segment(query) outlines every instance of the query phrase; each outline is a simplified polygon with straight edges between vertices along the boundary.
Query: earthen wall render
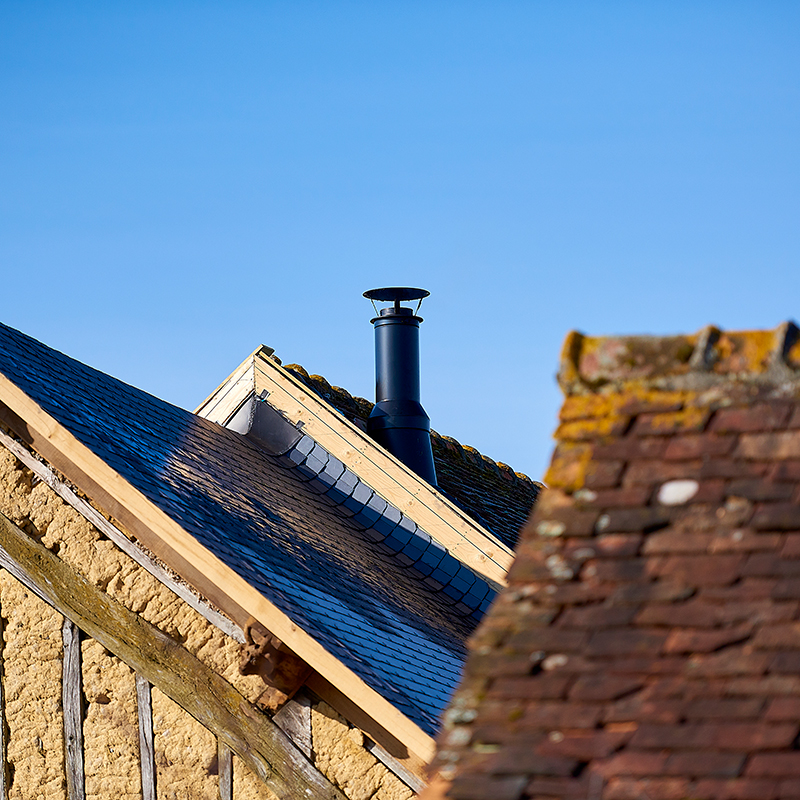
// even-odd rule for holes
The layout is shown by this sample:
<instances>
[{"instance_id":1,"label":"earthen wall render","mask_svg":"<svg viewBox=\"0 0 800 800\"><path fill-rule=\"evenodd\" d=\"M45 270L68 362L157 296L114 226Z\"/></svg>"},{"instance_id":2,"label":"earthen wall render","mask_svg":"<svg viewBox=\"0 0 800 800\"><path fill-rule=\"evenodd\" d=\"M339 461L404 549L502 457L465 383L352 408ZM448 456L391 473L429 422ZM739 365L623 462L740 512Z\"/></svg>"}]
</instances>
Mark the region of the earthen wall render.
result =
<instances>
[{"instance_id":1,"label":"earthen wall render","mask_svg":"<svg viewBox=\"0 0 800 800\"><path fill-rule=\"evenodd\" d=\"M240 644L222 632L131 559L25 467L12 453L0 446L0 512L101 590L175 639L202 662L225 678L252 703L264 689L260 677L239 674ZM66 797L62 714L61 710L62 616L4 571L0 569L0 614L3 623L2 654L6 717L9 733L7 759L11 781L9 800L58 800ZM134 671L92 639L82 641L82 665L85 705L83 729L87 798L141 798L135 682ZM170 699L153 689L153 711L158 797L179 800L218 798L216 737ZM365 748L363 735L323 701L312 704L312 762L351 800L409 800L414 793ZM234 757L234 799L241 800L271 800L275 797L238 759Z\"/></svg>"}]
</instances>

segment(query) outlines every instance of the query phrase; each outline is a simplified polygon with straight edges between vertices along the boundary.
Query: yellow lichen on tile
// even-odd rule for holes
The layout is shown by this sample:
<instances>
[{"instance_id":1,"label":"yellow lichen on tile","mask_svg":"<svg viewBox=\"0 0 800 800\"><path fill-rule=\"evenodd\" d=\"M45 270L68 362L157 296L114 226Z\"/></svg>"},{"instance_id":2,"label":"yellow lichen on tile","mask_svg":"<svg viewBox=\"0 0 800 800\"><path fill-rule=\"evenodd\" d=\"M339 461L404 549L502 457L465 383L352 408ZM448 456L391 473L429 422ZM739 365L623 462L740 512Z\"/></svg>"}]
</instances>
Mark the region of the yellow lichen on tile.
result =
<instances>
[{"instance_id":1,"label":"yellow lichen on tile","mask_svg":"<svg viewBox=\"0 0 800 800\"><path fill-rule=\"evenodd\" d=\"M363 735L358 729L350 727L344 718L323 701L312 707L312 739L317 767L351 800L410 800L415 794L363 747Z\"/></svg>"},{"instance_id":2,"label":"yellow lichen on tile","mask_svg":"<svg viewBox=\"0 0 800 800\"><path fill-rule=\"evenodd\" d=\"M615 434L628 423L628 417L613 415L596 418L582 419L562 423L556 431L555 436L558 440L567 441L585 440L594 439Z\"/></svg>"},{"instance_id":3,"label":"yellow lichen on tile","mask_svg":"<svg viewBox=\"0 0 800 800\"><path fill-rule=\"evenodd\" d=\"M155 760L156 764L158 795L166 800L218 800L218 783L217 779L218 765L216 739L213 734L168 697L153 686L152 700Z\"/></svg>"},{"instance_id":4,"label":"yellow lichen on tile","mask_svg":"<svg viewBox=\"0 0 800 800\"><path fill-rule=\"evenodd\" d=\"M573 330L568 333L562 346L559 365L558 380L559 384L565 392L575 383L579 381L578 363L584 339L583 334Z\"/></svg>"},{"instance_id":5,"label":"yellow lichen on tile","mask_svg":"<svg viewBox=\"0 0 800 800\"><path fill-rule=\"evenodd\" d=\"M786 361L789 367L796 370L800 368L800 337L798 337L789 349L786 355Z\"/></svg>"},{"instance_id":6,"label":"yellow lichen on tile","mask_svg":"<svg viewBox=\"0 0 800 800\"><path fill-rule=\"evenodd\" d=\"M708 416L709 412L702 407L691 407L677 411L652 414L648 420L648 426L653 433L670 433L685 430L697 430L702 428Z\"/></svg>"},{"instance_id":7,"label":"yellow lichen on tile","mask_svg":"<svg viewBox=\"0 0 800 800\"><path fill-rule=\"evenodd\" d=\"M738 332L723 332L714 346L714 351L717 357L717 361L713 367L716 372L731 373L761 373L767 369L776 346L775 332L768 330L753 330Z\"/></svg>"},{"instance_id":8,"label":"yellow lichen on tile","mask_svg":"<svg viewBox=\"0 0 800 800\"><path fill-rule=\"evenodd\" d=\"M576 443L560 442L555 451L544 480L545 485L560 488L569 492L577 489L584 485L586 470L591 459L592 447L589 443Z\"/></svg>"},{"instance_id":9,"label":"yellow lichen on tile","mask_svg":"<svg viewBox=\"0 0 800 800\"><path fill-rule=\"evenodd\" d=\"M559 414L559 419L563 422L569 422L575 420L606 416L617 413L625 398L618 394L598 394L571 395L565 399Z\"/></svg>"},{"instance_id":10,"label":"yellow lichen on tile","mask_svg":"<svg viewBox=\"0 0 800 800\"><path fill-rule=\"evenodd\" d=\"M141 795L138 721L134 672L124 663L109 653L95 640L88 639L82 642L82 663L83 689L87 704L83 728L86 783L86 797L98 800L139 800Z\"/></svg>"},{"instance_id":11,"label":"yellow lichen on tile","mask_svg":"<svg viewBox=\"0 0 800 800\"><path fill-rule=\"evenodd\" d=\"M61 706L62 640L61 633L63 618L4 570L0 570L0 612L4 618L3 647L5 711L9 732L7 759L14 774L8 800L58 800L65 797L63 723Z\"/></svg>"}]
</instances>

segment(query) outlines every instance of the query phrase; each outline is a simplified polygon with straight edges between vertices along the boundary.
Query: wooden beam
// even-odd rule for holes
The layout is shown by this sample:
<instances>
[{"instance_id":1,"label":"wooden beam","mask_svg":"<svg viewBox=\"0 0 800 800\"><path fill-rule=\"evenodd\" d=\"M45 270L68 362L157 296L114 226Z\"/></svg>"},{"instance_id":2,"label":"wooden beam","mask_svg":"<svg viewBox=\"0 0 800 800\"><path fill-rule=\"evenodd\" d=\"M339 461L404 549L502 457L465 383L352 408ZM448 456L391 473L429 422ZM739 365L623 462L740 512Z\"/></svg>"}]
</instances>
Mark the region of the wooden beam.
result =
<instances>
[{"instance_id":1,"label":"wooden beam","mask_svg":"<svg viewBox=\"0 0 800 800\"><path fill-rule=\"evenodd\" d=\"M258 620L291 650L362 709L373 716L378 726L386 730L409 751L428 761L435 751L435 742L430 736L297 624L286 614L213 553L202 545L167 514L100 458L5 376L0 374L0 419L37 452L154 554L242 627L250 616Z\"/></svg>"},{"instance_id":2,"label":"wooden beam","mask_svg":"<svg viewBox=\"0 0 800 800\"><path fill-rule=\"evenodd\" d=\"M380 761L397 777L416 793L422 792L427 786L425 780L413 772L406 766L395 758L378 744L365 736L365 746L368 751Z\"/></svg>"},{"instance_id":3,"label":"wooden beam","mask_svg":"<svg viewBox=\"0 0 800 800\"><path fill-rule=\"evenodd\" d=\"M83 702L81 656L80 631L73 620L65 616L62 627L63 653L62 676L62 700L66 775L68 800L85 800L85 786L83 736Z\"/></svg>"},{"instance_id":4,"label":"wooden beam","mask_svg":"<svg viewBox=\"0 0 800 800\"><path fill-rule=\"evenodd\" d=\"M4 649L2 645L5 640L4 635L5 620L0 610L0 800L8 800L8 794L10 787L10 771L7 757L9 732L5 711L5 691L4 686L5 682L4 667Z\"/></svg>"},{"instance_id":5,"label":"wooden beam","mask_svg":"<svg viewBox=\"0 0 800 800\"><path fill-rule=\"evenodd\" d=\"M218 786L219 800L233 800L233 759L232 752L219 738L217 741L218 755Z\"/></svg>"},{"instance_id":6,"label":"wooden beam","mask_svg":"<svg viewBox=\"0 0 800 800\"><path fill-rule=\"evenodd\" d=\"M151 686L148 680L137 672L136 677L137 711L139 732L141 787L143 800L156 800L157 795L156 788L156 773L154 745Z\"/></svg>"},{"instance_id":7,"label":"wooden beam","mask_svg":"<svg viewBox=\"0 0 800 800\"><path fill-rule=\"evenodd\" d=\"M28 450L0 429L0 443L4 446L29 469L81 515L105 535L133 560L166 586L185 602L218 628L240 643L245 643L245 637L241 628L206 602L187 584L179 580L156 561L136 543L129 538L83 498L78 496L71 487L61 480L47 464L39 460Z\"/></svg>"},{"instance_id":8,"label":"wooden beam","mask_svg":"<svg viewBox=\"0 0 800 800\"><path fill-rule=\"evenodd\" d=\"M404 746L403 742L393 736L391 731L381 726L371 714L354 699L346 695L336 686L319 674L312 672L306 682L308 689L335 709L353 725L357 727L371 739L378 743L395 761L419 776L425 776L426 765L432 761L436 751L435 743L432 739L429 749L411 751Z\"/></svg>"},{"instance_id":9,"label":"wooden beam","mask_svg":"<svg viewBox=\"0 0 800 800\"><path fill-rule=\"evenodd\" d=\"M292 423L302 422L304 431L329 452L340 460L383 498L411 517L420 527L464 564L485 578L499 591L506 583L506 575L515 555L511 550L433 487L317 396L294 376L270 359L263 357L257 352L254 357L256 394L266 389L269 403L284 414Z\"/></svg>"},{"instance_id":10,"label":"wooden beam","mask_svg":"<svg viewBox=\"0 0 800 800\"><path fill-rule=\"evenodd\" d=\"M291 699L273 716L273 720L292 740L296 745L307 757L311 758L312 748L311 702L308 696L301 690Z\"/></svg>"},{"instance_id":11,"label":"wooden beam","mask_svg":"<svg viewBox=\"0 0 800 800\"><path fill-rule=\"evenodd\" d=\"M74 572L70 567L0 514L0 565L29 588L174 701L213 733L228 747L279 797L301 797L320 800L345 800L344 795L307 760L286 735L221 676L206 666L166 634L126 608Z\"/></svg>"}]
</instances>

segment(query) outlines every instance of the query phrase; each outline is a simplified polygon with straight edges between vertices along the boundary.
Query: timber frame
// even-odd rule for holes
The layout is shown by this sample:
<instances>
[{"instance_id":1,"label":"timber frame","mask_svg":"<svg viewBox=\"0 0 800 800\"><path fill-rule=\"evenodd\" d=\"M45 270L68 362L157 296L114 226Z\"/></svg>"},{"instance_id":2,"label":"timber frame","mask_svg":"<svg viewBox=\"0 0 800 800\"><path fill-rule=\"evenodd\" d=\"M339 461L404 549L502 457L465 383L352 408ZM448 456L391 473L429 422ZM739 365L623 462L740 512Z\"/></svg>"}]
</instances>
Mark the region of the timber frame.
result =
<instances>
[{"instance_id":1,"label":"timber frame","mask_svg":"<svg viewBox=\"0 0 800 800\"><path fill-rule=\"evenodd\" d=\"M17 455L27 452L26 465L39 464L37 474L135 560L218 627L238 641L244 642L244 628L252 617L313 669L306 685L358 727L376 744L367 748L393 772L413 788L418 788L425 766L434 754L434 740L303 630L287 616L82 443L6 377L0 374L0 420L14 436L3 435L2 443Z\"/></svg>"},{"instance_id":2,"label":"timber frame","mask_svg":"<svg viewBox=\"0 0 800 800\"><path fill-rule=\"evenodd\" d=\"M220 760L219 798L232 798L231 753L235 753L278 797L307 797L319 800L345 800L344 795L314 767L277 724L246 700L235 688L164 633L101 591L0 514L0 565L38 597L63 615L63 666L62 694L67 792L68 800L81 800L85 797L83 760L80 637L88 634L135 671L140 743L140 756L143 798L156 798L150 686L157 687L217 737ZM0 797L5 800L8 786L4 769L0 774ZM0 753L1 760L6 765L5 751ZM0 718L5 714L0 701ZM5 748L5 740L0 738L0 747Z\"/></svg>"}]
</instances>

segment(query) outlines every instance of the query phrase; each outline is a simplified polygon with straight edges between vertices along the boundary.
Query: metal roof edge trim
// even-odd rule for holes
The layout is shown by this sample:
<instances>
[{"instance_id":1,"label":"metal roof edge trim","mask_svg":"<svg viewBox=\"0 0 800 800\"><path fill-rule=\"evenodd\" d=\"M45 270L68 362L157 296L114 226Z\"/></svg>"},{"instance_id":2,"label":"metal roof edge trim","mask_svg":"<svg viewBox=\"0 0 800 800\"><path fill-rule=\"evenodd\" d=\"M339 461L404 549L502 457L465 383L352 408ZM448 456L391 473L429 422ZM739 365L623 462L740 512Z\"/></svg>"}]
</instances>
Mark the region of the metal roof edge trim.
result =
<instances>
[{"instance_id":1,"label":"metal roof edge trim","mask_svg":"<svg viewBox=\"0 0 800 800\"><path fill-rule=\"evenodd\" d=\"M87 495L92 496L100 489L141 523L143 531L158 541L142 542L200 592L214 601L226 613L241 624L243 612L258 620L323 677L349 697L360 697L363 702L359 703L375 721L423 760L429 763L435 752L435 741L418 726L302 629L284 613L200 543L52 417L4 374L0 372L0 400L40 438L32 444L42 457L52 464L52 454L41 451L37 444L50 447L65 465L75 469L72 476L59 464L54 466ZM170 563L169 554L182 564ZM191 580L185 573L190 567L193 573Z\"/></svg>"}]
</instances>

